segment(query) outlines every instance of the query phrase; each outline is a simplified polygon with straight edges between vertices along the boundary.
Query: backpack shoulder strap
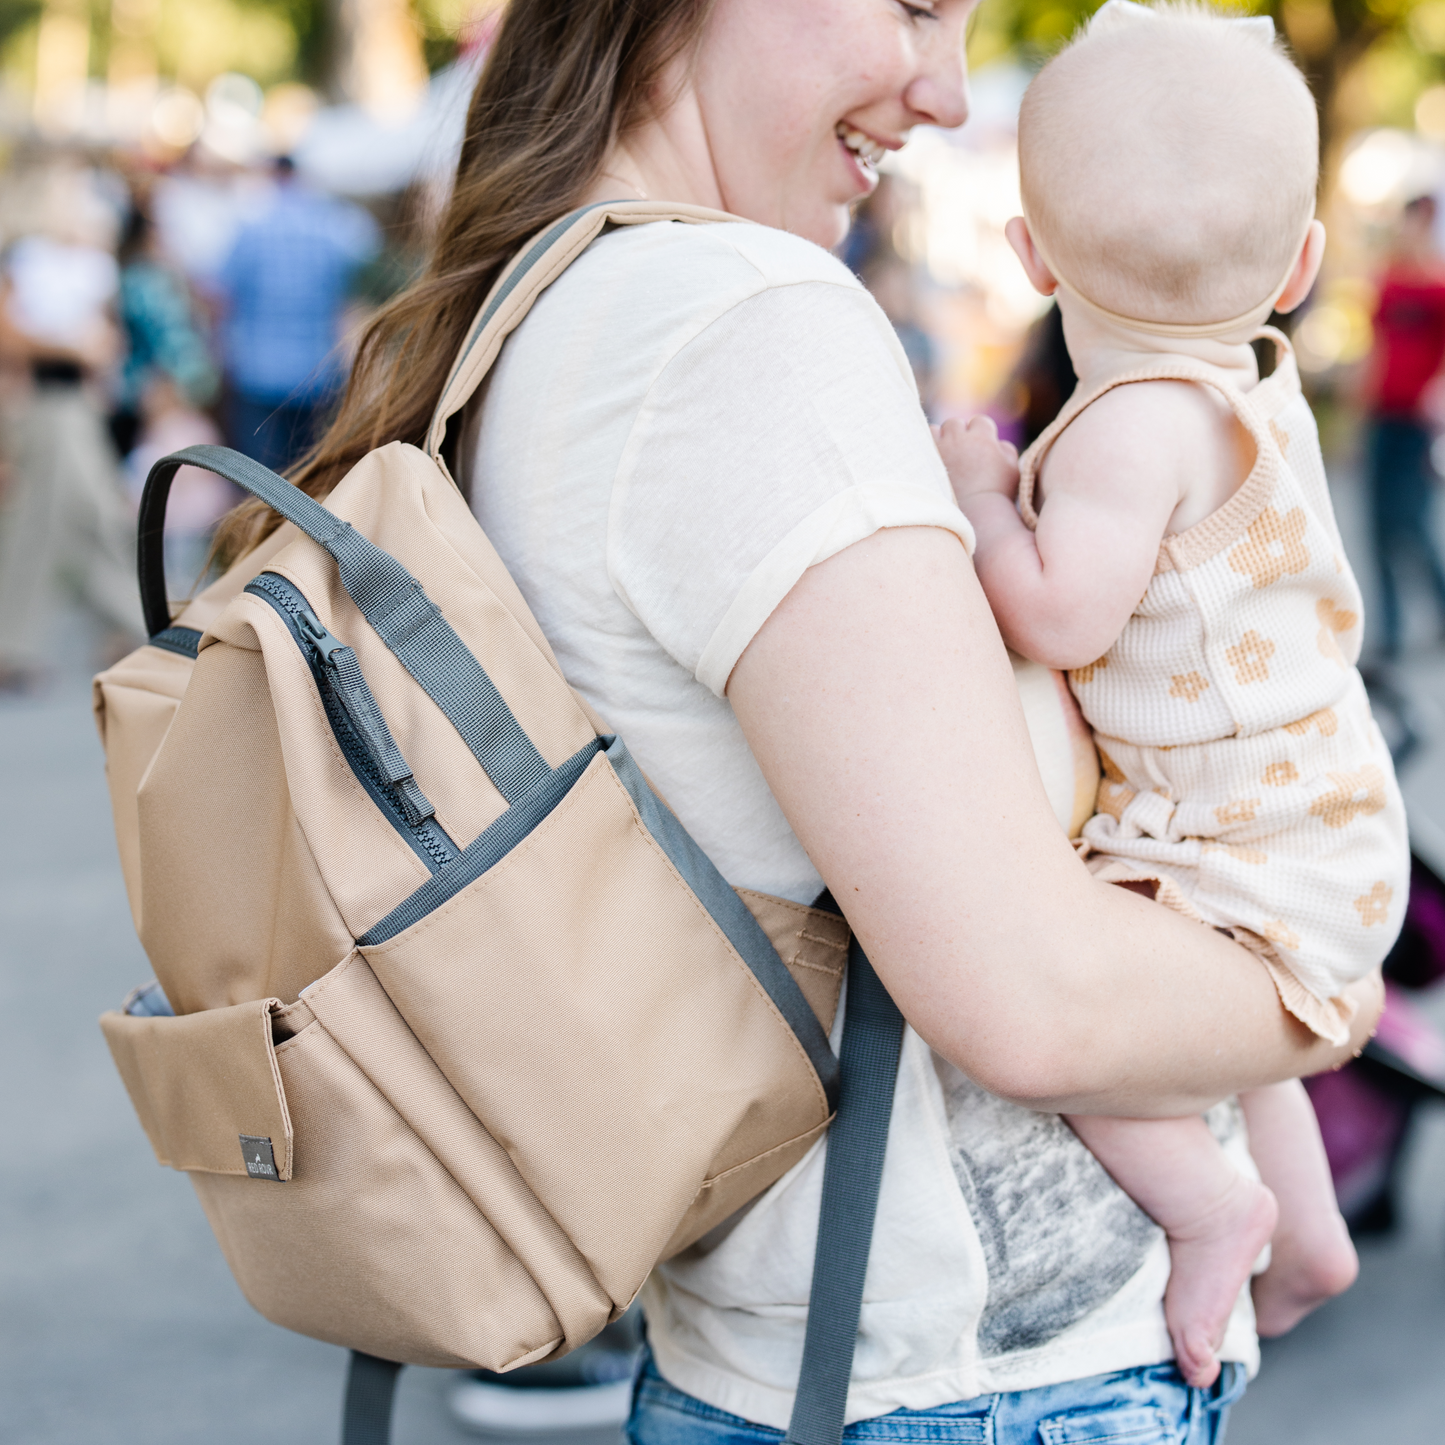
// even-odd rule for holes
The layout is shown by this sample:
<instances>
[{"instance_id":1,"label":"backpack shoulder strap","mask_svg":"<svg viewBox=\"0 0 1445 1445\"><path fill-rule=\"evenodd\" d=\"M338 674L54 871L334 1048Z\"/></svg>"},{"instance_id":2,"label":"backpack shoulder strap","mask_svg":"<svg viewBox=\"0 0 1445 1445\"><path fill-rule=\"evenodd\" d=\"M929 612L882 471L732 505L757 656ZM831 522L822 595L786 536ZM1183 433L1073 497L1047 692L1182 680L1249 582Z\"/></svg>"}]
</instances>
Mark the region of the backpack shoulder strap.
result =
<instances>
[{"instance_id":1,"label":"backpack shoulder strap","mask_svg":"<svg viewBox=\"0 0 1445 1445\"><path fill-rule=\"evenodd\" d=\"M836 1113L829 1132L801 1375L785 1445L840 1445L905 1023L854 935L850 946ZM600 203L564 217L522 249L484 302L454 363L429 429L425 450L439 466L447 421L465 406L491 368L507 336L521 323L539 296L606 227L666 220L699 223L738 220L724 212L641 201ZM842 911L826 892L815 905L833 913Z\"/></svg>"},{"instance_id":2,"label":"backpack shoulder strap","mask_svg":"<svg viewBox=\"0 0 1445 1445\"><path fill-rule=\"evenodd\" d=\"M498 279L480 309L453 364L429 429L424 450L441 466L441 451L448 421L465 406L491 368L507 336L521 323L539 296L607 227L673 221L696 224L740 220L736 216L707 208L653 201L619 201L597 203L569 213L523 246Z\"/></svg>"},{"instance_id":3,"label":"backpack shoulder strap","mask_svg":"<svg viewBox=\"0 0 1445 1445\"><path fill-rule=\"evenodd\" d=\"M342 1445L389 1445L394 1394L401 1365L354 1350L350 1354L343 1404Z\"/></svg>"},{"instance_id":4,"label":"backpack shoulder strap","mask_svg":"<svg viewBox=\"0 0 1445 1445\"><path fill-rule=\"evenodd\" d=\"M828 1130L819 1220L799 1382L784 1445L841 1445L867 1269L881 1184L905 1022L854 934L850 940L844 1022L840 1053L841 1091L836 1115ZM833 912L837 906L827 894L814 905Z\"/></svg>"}]
</instances>

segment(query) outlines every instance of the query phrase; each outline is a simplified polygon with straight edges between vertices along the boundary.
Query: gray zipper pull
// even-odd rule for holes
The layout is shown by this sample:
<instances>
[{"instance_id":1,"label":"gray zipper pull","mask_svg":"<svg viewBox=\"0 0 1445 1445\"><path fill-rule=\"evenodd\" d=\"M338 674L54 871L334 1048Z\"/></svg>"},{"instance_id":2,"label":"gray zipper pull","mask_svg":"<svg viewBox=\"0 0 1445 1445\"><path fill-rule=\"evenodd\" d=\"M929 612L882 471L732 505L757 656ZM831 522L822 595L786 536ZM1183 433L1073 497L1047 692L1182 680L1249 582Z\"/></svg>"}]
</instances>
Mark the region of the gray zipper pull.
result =
<instances>
[{"instance_id":1,"label":"gray zipper pull","mask_svg":"<svg viewBox=\"0 0 1445 1445\"><path fill-rule=\"evenodd\" d=\"M324 627L313 613L303 609L297 613L298 624L326 670L333 694L344 710L358 737L366 747L385 782L394 792L409 825L414 827L435 816L435 810L419 786L393 738L373 695L362 674L353 650L342 643Z\"/></svg>"}]
</instances>

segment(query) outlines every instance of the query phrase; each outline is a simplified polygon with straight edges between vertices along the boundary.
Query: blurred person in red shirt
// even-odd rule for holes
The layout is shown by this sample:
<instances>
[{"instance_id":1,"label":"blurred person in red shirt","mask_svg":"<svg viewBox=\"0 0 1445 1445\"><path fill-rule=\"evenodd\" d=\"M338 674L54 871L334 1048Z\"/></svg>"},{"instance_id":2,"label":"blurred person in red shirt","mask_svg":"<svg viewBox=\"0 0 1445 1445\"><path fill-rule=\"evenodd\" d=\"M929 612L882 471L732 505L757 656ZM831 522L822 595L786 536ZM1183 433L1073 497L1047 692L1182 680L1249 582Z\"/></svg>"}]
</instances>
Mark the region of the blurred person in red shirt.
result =
<instances>
[{"instance_id":1,"label":"blurred person in red shirt","mask_svg":"<svg viewBox=\"0 0 1445 1445\"><path fill-rule=\"evenodd\" d=\"M1435 380L1445 359L1445 266L1434 248L1435 199L1425 195L1407 203L1381 282L1374 320L1375 347L1370 370L1368 469L1374 540L1381 590L1382 655L1392 658L1399 654L1402 632L1400 589L1402 566L1412 554L1424 564L1445 629L1445 573L1433 534L1432 424L1427 413Z\"/></svg>"}]
</instances>

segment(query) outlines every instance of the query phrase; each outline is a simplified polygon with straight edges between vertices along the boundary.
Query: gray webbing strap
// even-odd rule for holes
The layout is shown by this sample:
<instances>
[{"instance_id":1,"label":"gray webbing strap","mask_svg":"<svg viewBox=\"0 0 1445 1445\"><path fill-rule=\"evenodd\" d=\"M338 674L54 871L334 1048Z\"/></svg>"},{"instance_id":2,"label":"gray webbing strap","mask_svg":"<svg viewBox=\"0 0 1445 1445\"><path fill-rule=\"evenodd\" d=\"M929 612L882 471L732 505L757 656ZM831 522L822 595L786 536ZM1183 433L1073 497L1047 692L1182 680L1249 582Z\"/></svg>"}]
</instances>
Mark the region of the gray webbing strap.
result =
<instances>
[{"instance_id":1,"label":"gray webbing strap","mask_svg":"<svg viewBox=\"0 0 1445 1445\"><path fill-rule=\"evenodd\" d=\"M539 787L501 814L439 872L356 940L363 947L385 942L423 918L475 881L522 841L560 804L603 743L596 737L550 774L545 786Z\"/></svg>"},{"instance_id":2,"label":"gray webbing strap","mask_svg":"<svg viewBox=\"0 0 1445 1445\"><path fill-rule=\"evenodd\" d=\"M850 944L841 1057L841 1092L836 1116L829 1128L820 1213L800 1378L785 1445L839 1445L843 1435L846 1404L905 1021L855 938Z\"/></svg>"},{"instance_id":3,"label":"gray webbing strap","mask_svg":"<svg viewBox=\"0 0 1445 1445\"><path fill-rule=\"evenodd\" d=\"M447 716L508 803L515 802L552 772L482 667L408 569L344 521L268 468L226 447L203 445L186 448L157 461L147 478L139 519L139 576L148 634L156 637L170 627L163 558L165 504L174 474L182 464L196 465L231 480L278 512L335 557L343 586L379 636Z\"/></svg>"},{"instance_id":4,"label":"gray webbing strap","mask_svg":"<svg viewBox=\"0 0 1445 1445\"><path fill-rule=\"evenodd\" d=\"M486 326L532 267L579 218L603 203L594 203L568 213L538 236L514 262L510 263L492 294L485 301L482 310L473 322L466 339L454 360L442 392L443 399Z\"/></svg>"},{"instance_id":5,"label":"gray webbing strap","mask_svg":"<svg viewBox=\"0 0 1445 1445\"><path fill-rule=\"evenodd\" d=\"M520 323L543 290L608 227L671 221L693 224L737 221L739 217L708 208L662 201L614 200L592 203L566 214L524 245L502 273L490 294L486 297L454 361L439 397L423 448L430 456L440 460L448 420L460 411L481 384L487 369L469 366L475 354L489 353L493 361L503 339ZM499 312L541 262L543 277L533 293L498 323Z\"/></svg>"},{"instance_id":6,"label":"gray webbing strap","mask_svg":"<svg viewBox=\"0 0 1445 1445\"><path fill-rule=\"evenodd\" d=\"M389 1445L395 1388L402 1365L352 1350L344 1399L341 1445Z\"/></svg>"}]
</instances>

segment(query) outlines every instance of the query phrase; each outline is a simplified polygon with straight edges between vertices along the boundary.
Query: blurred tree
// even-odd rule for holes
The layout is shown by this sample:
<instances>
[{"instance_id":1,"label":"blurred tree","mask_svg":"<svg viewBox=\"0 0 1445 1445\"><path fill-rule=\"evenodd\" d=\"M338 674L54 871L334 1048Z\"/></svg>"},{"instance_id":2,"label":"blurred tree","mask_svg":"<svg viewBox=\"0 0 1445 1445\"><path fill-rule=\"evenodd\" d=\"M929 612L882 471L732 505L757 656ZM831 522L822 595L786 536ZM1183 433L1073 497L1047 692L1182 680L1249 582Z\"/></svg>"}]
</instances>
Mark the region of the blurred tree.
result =
<instances>
[{"instance_id":1,"label":"blurred tree","mask_svg":"<svg viewBox=\"0 0 1445 1445\"><path fill-rule=\"evenodd\" d=\"M479 31L502 4L504 0L413 0L413 7L422 38L428 68L434 71L447 64L476 41Z\"/></svg>"},{"instance_id":2,"label":"blurred tree","mask_svg":"<svg viewBox=\"0 0 1445 1445\"><path fill-rule=\"evenodd\" d=\"M291 78L319 85L325 78L330 61L333 39L330 7L325 0L270 0L270 7L284 18L296 37L295 74Z\"/></svg>"},{"instance_id":3,"label":"blurred tree","mask_svg":"<svg viewBox=\"0 0 1445 1445\"><path fill-rule=\"evenodd\" d=\"M1415 100L1436 73L1438 66L1418 48L1410 22L1412 10L1440 8L1437 0L1428 0L1422 5L1409 0L1274 0L1261 12L1271 14L1289 42L1313 89L1320 108L1322 153L1327 176L1332 170L1338 143L1356 126L1384 122L1412 124Z\"/></svg>"},{"instance_id":4,"label":"blurred tree","mask_svg":"<svg viewBox=\"0 0 1445 1445\"><path fill-rule=\"evenodd\" d=\"M159 75L174 79L200 93L217 74L229 71L244 73L264 85L291 78L297 73L299 34L289 0L161 0L154 32Z\"/></svg>"},{"instance_id":5,"label":"blurred tree","mask_svg":"<svg viewBox=\"0 0 1445 1445\"><path fill-rule=\"evenodd\" d=\"M410 0L330 0L332 35L330 83L327 88L336 98L353 101L380 115L403 115L416 103L427 77L418 22Z\"/></svg>"},{"instance_id":6,"label":"blurred tree","mask_svg":"<svg viewBox=\"0 0 1445 1445\"><path fill-rule=\"evenodd\" d=\"M42 8L42 0L0 0L0 46L4 46L14 35L37 20Z\"/></svg>"},{"instance_id":7,"label":"blurred tree","mask_svg":"<svg viewBox=\"0 0 1445 1445\"><path fill-rule=\"evenodd\" d=\"M266 84L285 79L322 80L328 68L330 39L328 0L0 0L0 63L22 83L34 85L46 29L77 22L88 32L86 69L95 77L112 70L115 81L134 80L139 73L155 73L201 90L221 70L241 71Z\"/></svg>"}]
</instances>

